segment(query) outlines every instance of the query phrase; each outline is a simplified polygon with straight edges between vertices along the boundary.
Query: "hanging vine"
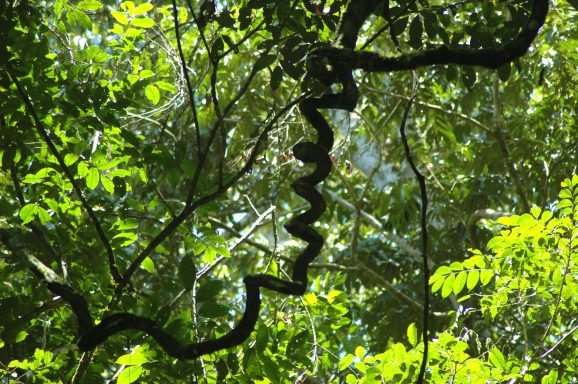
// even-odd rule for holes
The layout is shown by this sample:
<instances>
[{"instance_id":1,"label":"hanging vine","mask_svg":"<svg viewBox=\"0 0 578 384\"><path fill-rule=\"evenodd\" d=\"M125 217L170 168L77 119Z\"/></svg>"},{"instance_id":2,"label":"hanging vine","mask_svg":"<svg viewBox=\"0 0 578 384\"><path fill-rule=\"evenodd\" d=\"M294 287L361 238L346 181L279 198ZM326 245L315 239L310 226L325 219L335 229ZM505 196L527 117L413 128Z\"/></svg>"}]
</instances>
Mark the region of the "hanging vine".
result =
<instances>
[{"instance_id":1,"label":"hanging vine","mask_svg":"<svg viewBox=\"0 0 578 384\"><path fill-rule=\"evenodd\" d=\"M154 338L169 355L179 359L193 359L205 354L233 347L242 343L251 335L259 318L262 288L287 295L303 295L308 288L308 266L319 254L324 242L323 237L310 226L321 217L325 209L325 201L315 187L329 176L332 164L329 155L333 145L333 132L321 109L338 109L351 111L357 106L358 92L352 71L358 69L368 72L391 72L414 69L419 67L449 64L475 66L495 69L522 56L528 49L545 20L548 9L548 0L534 0L527 24L514 40L492 49L473 49L466 46L451 47L443 46L413 53L387 57L374 52L355 50L359 31L365 22L382 2L381 0L350 0L342 15L332 44L313 48L309 53L307 64L307 77L328 86L339 84L342 92L305 97L299 104L300 112L317 133L317 142L301 142L294 147L294 156L305 163L317 166L313 172L294 181L292 185L293 190L310 204L310 208L287 222L284 227L292 235L306 242L308 246L296 257L290 281L266 274L249 275L244 278L246 293L245 311L240 321L230 332L219 338L190 344L183 344L152 319L127 313L118 313L106 316L95 326L84 297L59 279L57 275L33 256L24 252L33 272L46 282L48 289L68 303L78 319L79 327L78 347L83 351L92 350L116 333L131 329L142 331ZM427 200L425 193L425 181L417 169L410 154L402 124L401 131L407 157L418 179L422 193L422 229L425 240L423 249L424 263L424 285L427 301L427 233L425 225L425 215ZM18 82L17 77L12 77L41 134L43 128L28 96ZM16 243L9 232L0 232L0 238L14 253L23 252L24 245ZM424 305L424 344L427 352L427 327L428 305ZM422 383L427 356L425 353L418 381ZM116 272L113 277L118 280L120 275ZM409 107L403 118L404 124Z\"/></svg>"}]
</instances>

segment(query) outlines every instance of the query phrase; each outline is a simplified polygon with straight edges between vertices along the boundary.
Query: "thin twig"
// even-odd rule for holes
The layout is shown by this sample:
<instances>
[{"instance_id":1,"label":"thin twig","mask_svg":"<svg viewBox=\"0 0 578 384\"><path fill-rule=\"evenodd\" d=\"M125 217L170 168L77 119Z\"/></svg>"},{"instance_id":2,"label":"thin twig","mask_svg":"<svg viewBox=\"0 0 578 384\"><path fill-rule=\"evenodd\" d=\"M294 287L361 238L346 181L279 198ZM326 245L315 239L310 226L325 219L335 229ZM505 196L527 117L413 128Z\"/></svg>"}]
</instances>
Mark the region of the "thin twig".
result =
<instances>
[{"instance_id":1,"label":"thin twig","mask_svg":"<svg viewBox=\"0 0 578 384\"><path fill-rule=\"evenodd\" d=\"M190 103L194 120L196 135L197 148L199 159L203 155L201 141L200 127L197 114L195 101L194 100L194 93L188 72L187 66L182 47L180 33L179 29L178 12L176 2L176 0L172 0L173 15L175 28L175 32L179 55L181 62L182 69L185 79L189 96Z\"/></svg>"},{"instance_id":2,"label":"thin twig","mask_svg":"<svg viewBox=\"0 0 578 384\"><path fill-rule=\"evenodd\" d=\"M414 161L407 139L405 132L406 121L413 102L416 96L417 84L416 76L414 72L414 83L411 97L403 115L400 127L400 133L405 152L406 158L411 168L415 175L420 187L421 201L421 220L422 242L423 268L423 274L424 278L423 282L424 292L423 319L423 330L422 335L424 348L421 366L416 383L421 384L424 382L425 373L428 355L428 339L429 317L429 278L428 255L428 240L427 217L427 207L428 203L426 186L425 182L425 178L418 169Z\"/></svg>"},{"instance_id":3,"label":"thin twig","mask_svg":"<svg viewBox=\"0 0 578 384\"><path fill-rule=\"evenodd\" d=\"M63 157L58 150L49 135L48 131L42 123L28 95L15 75L8 71L9 76L11 77L18 90L24 102L32 115L36 127L39 133L52 152L72 186L81 203L88 214L98 235L99 238L107 252L109 268L113 280L118 284L121 280L121 276L117 267L113 251L109 241L98 219L87 200L82 190L76 181L71 171L65 162Z\"/></svg>"}]
</instances>

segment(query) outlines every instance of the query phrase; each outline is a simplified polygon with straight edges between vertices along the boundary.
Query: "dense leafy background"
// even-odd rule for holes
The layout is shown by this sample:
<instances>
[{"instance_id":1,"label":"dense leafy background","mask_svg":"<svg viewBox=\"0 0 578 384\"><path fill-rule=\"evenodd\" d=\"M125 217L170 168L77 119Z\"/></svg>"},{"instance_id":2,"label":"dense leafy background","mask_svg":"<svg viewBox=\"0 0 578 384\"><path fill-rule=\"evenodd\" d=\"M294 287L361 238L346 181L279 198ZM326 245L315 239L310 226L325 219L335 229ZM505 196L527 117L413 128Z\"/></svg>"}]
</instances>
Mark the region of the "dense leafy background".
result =
<instances>
[{"instance_id":1,"label":"dense leafy background","mask_svg":"<svg viewBox=\"0 0 578 384\"><path fill-rule=\"evenodd\" d=\"M429 379L435 383L540 382L575 382L578 375L576 299L576 226L578 197L576 171L578 43L576 2L553 1L546 25L524 58L495 71L452 66L424 68L412 73L356 74L362 98L352 114L329 114L337 130L333 173L321 188L330 208L317 227L328 241L320 258L312 265L310 291L301 299L266 293L261 319L251 339L241 347L187 362L170 359L154 341L135 331L114 336L83 361L75 345L76 319L63 301L53 297L19 255L0 247L0 372L3 382L110 382L353 383L407 383L414 381L423 348L419 341L423 297L419 243L419 189L403 153L398 129L415 74L420 86L408 126L411 148L428 185L433 300ZM54 2L0 2L0 89L0 227L87 297L93 317L101 318L115 292L107 256L112 253L122 274L140 252L193 201L198 208L141 262L115 309L155 318L182 341L217 337L230 329L244 308L242 276L258 272L286 275L301 244L288 236L281 225L305 205L290 189L290 182L306 170L291 156L291 146L313 134L293 104L302 93L305 57L311 45L331 42L344 2L249 1L177 3L180 38L194 96L191 101L181 66L171 3L58 0ZM357 46L383 53L410 52L438 44L492 47L517 35L528 15L526 1L461 2L399 0L390 2L386 17L370 17ZM13 79L17 78L109 241L107 246L54 153L50 149ZM267 139L253 163L257 137ZM496 223L472 218L498 218Z\"/></svg>"}]
</instances>

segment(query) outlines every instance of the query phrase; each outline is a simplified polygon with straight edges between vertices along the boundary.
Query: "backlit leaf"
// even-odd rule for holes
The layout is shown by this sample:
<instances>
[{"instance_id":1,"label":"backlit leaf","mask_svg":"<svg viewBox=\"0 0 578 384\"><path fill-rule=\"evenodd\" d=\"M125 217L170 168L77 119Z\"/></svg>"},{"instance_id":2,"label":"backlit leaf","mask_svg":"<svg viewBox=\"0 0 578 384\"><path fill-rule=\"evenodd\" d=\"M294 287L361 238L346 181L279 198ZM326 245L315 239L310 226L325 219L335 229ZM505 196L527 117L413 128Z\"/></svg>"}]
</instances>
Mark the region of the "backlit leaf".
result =
<instances>
[{"instance_id":1,"label":"backlit leaf","mask_svg":"<svg viewBox=\"0 0 578 384\"><path fill-rule=\"evenodd\" d=\"M111 16L118 22L123 25L127 25L128 23L128 18L123 12L117 11L111 11Z\"/></svg>"},{"instance_id":2,"label":"backlit leaf","mask_svg":"<svg viewBox=\"0 0 578 384\"><path fill-rule=\"evenodd\" d=\"M412 323L408 326L407 331L407 335L409 343L413 346L416 346L418 342L418 331L416 325L415 327L415 323Z\"/></svg>"},{"instance_id":3,"label":"backlit leaf","mask_svg":"<svg viewBox=\"0 0 578 384\"><path fill-rule=\"evenodd\" d=\"M477 284L479 280L479 271L477 270L472 270L468 272L467 281L467 286L468 290L472 290Z\"/></svg>"},{"instance_id":4,"label":"backlit leaf","mask_svg":"<svg viewBox=\"0 0 578 384\"><path fill-rule=\"evenodd\" d=\"M86 11L94 11L98 10L104 6L98 1L96 0L83 0L78 3L77 6L79 8Z\"/></svg>"},{"instance_id":5,"label":"backlit leaf","mask_svg":"<svg viewBox=\"0 0 578 384\"><path fill-rule=\"evenodd\" d=\"M86 177L86 184L88 188L94 190L97 186L99 182L100 178L100 174L98 170L95 168L90 168L88 174Z\"/></svg>"},{"instance_id":6,"label":"backlit leaf","mask_svg":"<svg viewBox=\"0 0 578 384\"><path fill-rule=\"evenodd\" d=\"M156 23L151 18L145 17L139 17L141 18L136 18L131 21L131 25L135 27L141 28L145 28L145 29L153 27Z\"/></svg>"},{"instance_id":7,"label":"backlit leaf","mask_svg":"<svg viewBox=\"0 0 578 384\"><path fill-rule=\"evenodd\" d=\"M338 368L341 372L342 371L346 369L350 366L354 359L354 357L352 354L348 354L339 360L338 364Z\"/></svg>"},{"instance_id":8,"label":"backlit leaf","mask_svg":"<svg viewBox=\"0 0 578 384\"><path fill-rule=\"evenodd\" d=\"M152 102L154 106L155 105L160 101L160 93L158 89L155 85L150 84L146 86L145 90L145 94L148 100Z\"/></svg>"},{"instance_id":9,"label":"backlit leaf","mask_svg":"<svg viewBox=\"0 0 578 384\"><path fill-rule=\"evenodd\" d=\"M134 382L138 380L142 374L143 370L144 369L140 366L128 366L122 371L118 377L117 382L117 384L129 384Z\"/></svg>"}]
</instances>

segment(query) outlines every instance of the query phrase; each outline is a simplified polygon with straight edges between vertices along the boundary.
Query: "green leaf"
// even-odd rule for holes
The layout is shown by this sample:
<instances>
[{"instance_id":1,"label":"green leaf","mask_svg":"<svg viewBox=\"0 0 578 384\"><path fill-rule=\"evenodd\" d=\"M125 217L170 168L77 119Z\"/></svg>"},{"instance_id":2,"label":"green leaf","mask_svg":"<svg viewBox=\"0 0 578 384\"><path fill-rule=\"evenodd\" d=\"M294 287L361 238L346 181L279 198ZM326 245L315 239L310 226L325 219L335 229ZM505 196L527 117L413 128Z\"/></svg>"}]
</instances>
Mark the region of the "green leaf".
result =
<instances>
[{"instance_id":1,"label":"green leaf","mask_svg":"<svg viewBox=\"0 0 578 384\"><path fill-rule=\"evenodd\" d=\"M160 100L160 92L156 86L151 84L150 84L146 86L145 90L145 94L148 100L152 102L154 104L152 105L157 105Z\"/></svg>"},{"instance_id":2,"label":"green leaf","mask_svg":"<svg viewBox=\"0 0 578 384\"><path fill-rule=\"evenodd\" d=\"M217 235L211 235L206 238L206 240L207 242L217 244L224 244L226 243L226 239L224 237Z\"/></svg>"},{"instance_id":3,"label":"green leaf","mask_svg":"<svg viewBox=\"0 0 578 384\"><path fill-rule=\"evenodd\" d=\"M77 161L79 157L78 155L69 153L65 155L64 160L66 166L69 166L73 164Z\"/></svg>"},{"instance_id":4,"label":"green leaf","mask_svg":"<svg viewBox=\"0 0 578 384\"><path fill-rule=\"evenodd\" d=\"M221 246L216 246L215 249L217 253L218 254L224 257L228 257L227 258L231 256L230 251L225 246L219 245Z\"/></svg>"},{"instance_id":5,"label":"green leaf","mask_svg":"<svg viewBox=\"0 0 578 384\"><path fill-rule=\"evenodd\" d=\"M339 360L338 364L338 368L341 372L342 371L346 369L350 366L354 359L354 357L352 354L348 354Z\"/></svg>"},{"instance_id":6,"label":"green leaf","mask_svg":"<svg viewBox=\"0 0 578 384\"><path fill-rule=\"evenodd\" d=\"M266 56L261 56L256 62L254 66L254 70L257 71L261 70L267 67L272 64L276 61L277 57L276 55L264 55Z\"/></svg>"},{"instance_id":7,"label":"green leaf","mask_svg":"<svg viewBox=\"0 0 578 384\"><path fill-rule=\"evenodd\" d=\"M16 335L14 338L14 343L19 343L23 341L27 338L28 334L25 330L20 330Z\"/></svg>"},{"instance_id":8,"label":"green leaf","mask_svg":"<svg viewBox=\"0 0 578 384\"><path fill-rule=\"evenodd\" d=\"M109 194L113 194L114 192L114 183L107 177L103 175L100 176L100 181L104 188Z\"/></svg>"},{"instance_id":9,"label":"green leaf","mask_svg":"<svg viewBox=\"0 0 578 384\"><path fill-rule=\"evenodd\" d=\"M150 362L146 355L145 355L141 353L133 353L129 354L126 354L121 356L116 360L116 364L126 365L131 366L141 365Z\"/></svg>"},{"instance_id":10,"label":"green leaf","mask_svg":"<svg viewBox=\"0 0 578 384\"><path fill-rule=\"evenodd\" d=\"M179 265L178 274L182 284L184 288L188 290L192 289L194 284L196 280L197 269L194 263L193 257L189 255L185 255L181 260Z\"/></svg>"},{"instance_id":11,"label":"green leaf","mask_svg":"<svg viewBox=\"0 0 578 384\"><path fill-rule=\"evenodd\" d=\"M78 3L77 6L79 8L86 11L95 11L101 9L103 6L99 1L95 0L83 0Z\"/></svg>"},{"instance_id":12,"label":"green leaf","mask_svg":"<svg viewBox=\"0 0 578 384\"><path fill-rule=\"evenodd\" d=\"M118 11L111 11L111 16L118 22L123 25L128 25L129 19L128 21L128 17L122 12Z\"/></svg>"},{"instance_id":13,"label":"green leaf","mask_svg":"<svg viewBox=\"0 0 578 384\"><path fill-rule=\"evenodd\" d=\"M422 46L422 42L423 26L420 17L416 15L412 21L410 25L409 36L410 38L409 43L413 48L418 49Z\"/></svg>"},{"instance_id":14,"label":"green leaf","mask_svg":"<svg viewBox=\"0 0 578 384\"><path fill-rule=\"evenodd\" d=\"M26 224L34 220L36 213L38 208L36 204L32 203L31 204L27 204L23 207L21 209L19 215L21 219L23 224Z\"/></svg>"},{"instance_id":15,"label":"green leaf","mask_svg":"<svg viewBox=\"0 0 578 384\"><path fill-rule=\"evenodd\" d=\"M89 17L83 12L69 7L66 14L67 20L71 25L78 25L86 29L92 29L92 23Z\"/></svg>"},{"instance_id":16,"label":"green leaf","mask_svg":"<svg viewBox=\"0 0 578 384\"><path fill-rule=\"evenodd\" d=\"M432 284L432 289L431 287L432 293L434 293L441 289L443 285L445 280L445 276L441 275L440 275L438 279ZM437 276L437 273L436 274Z\"/></svg>"},{"instance_id":17,"label":"green leaf","mask_svg":"<svg viewBox=\"0 0 578 384\"><path fill-rule=\"evenodd\" d=\"M172 84L169 83L165 81L156 81L154 84L159 88L165 91L169 91L168 92L174 93L178 92L178 88Z\"/></svg>"},{"instance_id":18,"label":"green leaf","mask_svg":"<svg viewBox=\"0 0 578 384\"><path fill-rule=\"evenodd\" d=\"M142 28L146 29L154 27L156 24L151 18L145 17L139 17L141 18L136 18L131 21L131 25L135 27Z\"/></svg>"},{"instance_id":19,"label":"green leaf","mask_svg":"<svg viewBox=\"0 0 578 384\"><path fill-rule=\"evenodd\" d=\"M199 288L196 293L196 298L198 302L206 301L218 295L223 288L225 284L220 280L213 279L215 280L208 280L201 284Z\"/></svg>"},{"instance_id":20,"label":"green leaf","mask_svg":"<svg viewBox=\"0 0 578 384\"><path fill-rule=\"evenodd\" d=\"M88 174L86 178L86 184L89 189L94 190L98 185L100 179L100 175L99 171L95 168L91 168L88 173Z\"/></svg>"},{"instance_id":21,"label":"green leaf","mask_svg":"<svg viewBox=\"0 0 578 384\"><path fill-rule=\"evenodd\" d=\"M355 349L354 353L357 358L362 359L365 355L365 348L361 346L357 346Z\"/></svg>"},{"instance_id":22,"label":"green leaf","mask_svg":"<svg viewBox=\"0 0 578 384\"><path fill-rule=\"evenodd\" d=\"M520 216L516 215L511 215L513 216L504 216L497 219L497 223L508 226L517 226L519 222Z\"/></svg>"},{"instance_id":23,"label":"green leaf","mask_svg":"<svg viewBox=\"0 0 578 384\"><path fill-rule=\"evenodd\" d=\"M357 384L357 377L351 373L346 376L346 384Z\"/></svg>"},{"instance_id":24,"label":"green leaf","mask_svg":"<svg viewBox=\"0 0 578 384\"><path fill-rule=\"evenodd\" d=\"M42 224L45 224L52 219L49 213L43 208L39 206L38 205L36 214Z\"/></svg>"},{"instance_id":25,"label":"green leaf","mask_svg":"<svg viewBox=\"0 0 578 384\"><path fill-rule=\"evenodd\" d=\"M84 178L88 175L89 171L87 164L83 161L80 161L77 166L77 172L79 176Z\"/></svg>"},{"instance_id":26,"label":"green leaf","mask_svg":"<svg viewBox=\"0 0 578 384\"><path fill-rule=\"evenodd\" d=\"M154 273L156 269L153 261L150 257L147 256L143 261L141 264L141 267L150 273Z\"/></svg>"},{"instance_id":27,"label":"green leaf","mask_svg":"<svg viewBox=\"0 0 578 384\"><path fill-rule=\"evenodd\" d=\"M135 242L138 238L137 234L132 232L123 232L113 236L113 239L126 239L120 245L122 246L120 247L125 247Z\"/></svg>"},{"instance_id":28,"label":"green leaf","mask_svg":"<svg viewBox=\"0 0 578 384\"><path fill-rule=\"evenodd\" d=\"M127 74L127 79L131 85L132 85L137 82L141 78L137 75L133 74L129 74L128 76Z\"/></svg>"},{"instance_id":29,"label":"green leaf","mask_svg":"<svg viewBox=\"0 0 578 384\"><path fill-rule=\"evenodd\" d=\"M557 369L552 369L549 373L542 378L541 383L542 384L557 384L558 382L558 377L559 375Z\"/></svg>"},{"instance_id":30,"label":"green leaf","mask_svg":"<svg viewBox=\"0 0 578 384\"><path fill-rule=\"evenodd\" d=\"M202 254L206 249L207 247L205 243L201 241L195 241L192 245L193 254L196 256L198 256Z\"/></svg>"},{"instance_id":31,"label":"green leaf","mask_svg":"<svg viewBox=\"0 0 578 384\"><path fill-rule=\"evenodd\" d=\"M463 271L457 274L454 282L453 291L454 294L457 295L461 292L463 288L466 283L467 277L467 272Z\"/></svg>"},{"instance_id":32,"label":"green leaf","mask_svg":"<svg viewBox=\"0 0 578 384\"><path fill-rule=\"evenodd\" d=\"M67 2L67 0L55 0L53 4L53 8L56 19L60 19L60 18L62 15L62 11Z\"/></svg>"},{"instance_id":33,"label":"green leaf","mask_svg":"<svg viewBox=\"0 0 578 384\"><path fill-rule=\"evenodd\" d=\"M117 382L117 384L129 384L134 382L138 380L142 374L143 370L144 369L140 366L128 366L122 371L118 377Z\"/></svg>"},{"instance_id":34,"label":"green leaf","mask_svg":"<svg viewBox=\"0 0 578 384\"><path fill-rule=\"evenodd\" d=\"M142 79L146 79L154 76L155 74L154 72L148 69L145 69L139 72L139 78Z\"/></svg>"},{"instance_id":35,"label":"green leaf","mask_svg":"<svg viewBox=\"0 0 578 384\"><path fill-rule=\"evenodd\" d=\"M144 14L144 13L148 12L153 9L153 5L150 3L144 3L139 5L133 9L129 10L129 12L132 16Z\"/></svg>"},{"instance_id":36,"label":"green leaf","mask_svg":"<svg viewBox=\"0 0 578 384\"><path fill-rule=\"evenodd\" d=\"M418 331L416 325L415 327L415 323L411 323L408 327L406 332L407 334L408 340L411 345L415 347L418 343Z\"/></svg>"},{"instance_id":37,"label":"green leaf","mask_svg":"<svg viewBox=\"0 0 578 384\"><path fill-rule=\"evenodd\" d=\"M453 291L453 285L455 280L455 276L453 275L449 275L445 280L442 287L441 294L442 298L445 298L449 296Z\"/></svg>"},{"instance_id":38,"label":"green leaf","mask_svg":"<svg viewBox=\"0 0 578 384\"><path fill-rule=\"evenodd\" d=\"M483 286L487 285L491 280L494 274L494 272L493 270L489 270L485 269L487 270L482 270L480 273L480 281Z\"/></svg>"},{"instance_id":39,"label":"green leaf","mask_svg":"<svg viewBox=\"0 0 578 384\"><path fill-rule=\"evenodd\" d=\"M262 353L266 348L268 343L269 337L268 331L267 327L263 324L262 323L259 327L256 335L255 348L258 353Z\"/></svg>"},{"instance_id":40,"label":"green leaf","mask_svg":"<svg viewBox=\"0 0 578 384\"><path fill-rule=\"evenodd\" d=\"M468 290L472 290L477 284L479 279L479 270L472 270L468 272L467 281L467 286Z\"/></svg>"},{"instance_id":41,"label":"green leaf","mask_svg":"<svg viewBox=\"0 0 578 384\"><path fill-rule=\"evenodd\" d=\"M282 81L283 75L283 71L280 66L276 66L271 73L270 84L271 89L274 91L278 89Z\"/></svg>"},{"instance_id":42,"label":"green leaf","mask_svg":"<svg viewBox=\"0 0 578 384\"><path fill-rule=\"evenodd\" d=\"M506 369L506 362L504 356L500 350L495 347L490 351L489 356L489 362L497 368L503 369Z\"/></svg>"},{"instance_id":43,"label":"green leaf","mask_svg":"<svg viewBox=\"0 0 578 384\"><path fill-rule=\"evenodd\" d=\"M211 302L207 302L202 305L199 310L199 315L206 318L219 318L228 315L229 311L228 307L220 304Z\"/></svg>"}]
</instances>

